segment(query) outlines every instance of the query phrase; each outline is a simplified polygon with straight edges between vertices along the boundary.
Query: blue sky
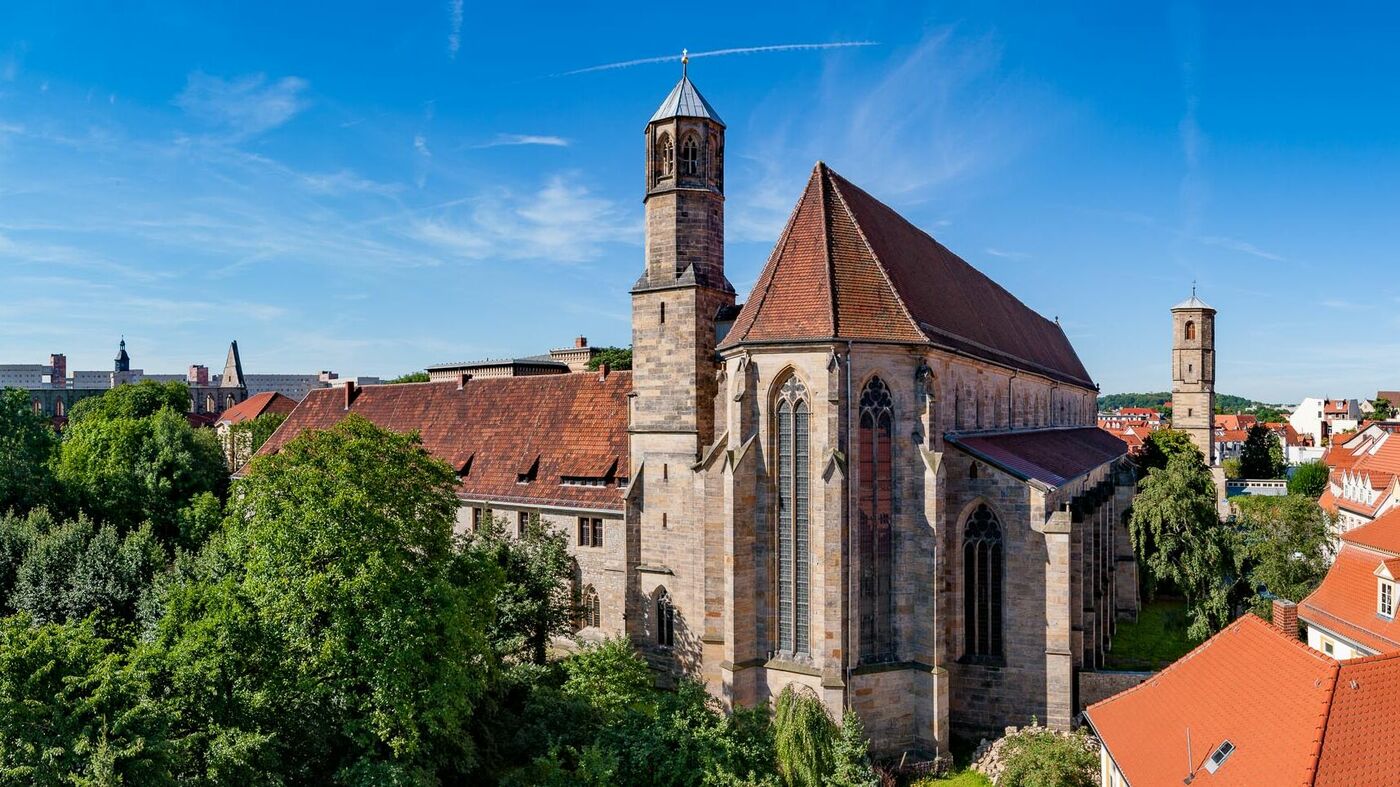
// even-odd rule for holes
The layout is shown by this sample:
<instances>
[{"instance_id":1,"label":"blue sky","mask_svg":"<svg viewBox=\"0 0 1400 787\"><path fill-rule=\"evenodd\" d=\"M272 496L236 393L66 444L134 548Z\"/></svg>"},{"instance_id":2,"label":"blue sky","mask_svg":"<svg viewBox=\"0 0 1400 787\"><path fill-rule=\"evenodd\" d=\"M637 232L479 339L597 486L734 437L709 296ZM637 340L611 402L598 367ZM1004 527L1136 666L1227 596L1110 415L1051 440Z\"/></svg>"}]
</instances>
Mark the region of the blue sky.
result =
<instances>
[{"instance_id":1,"label":"blue sky","mask_svg":"<svg viewBox=\"0 0 1400 787\"><path fill-rule=\"evenodd\" d=\"M1219 309L1219 390L1282 402L1316 394L1360 396L1400 385L1400 279L1395 276L1400 178L1400 52L1394 8L1281 3L1236 10L1189 4L1108 3L1055 10L1045 3L831 4L460 4L455 3L223 4L35 2L0 6L0 362L35 362L63 350L74 368L106 368L123 333L138 367L176 372L192 361L220 367L228 339L239 339L246 371L393 374L444 361L538 352L585 333L597 345L629 342L629 286L641 270L641 127L680 74L674 61L564 75L591 66L692 51L805 43L873 42L877 45L696 58L692 79L728 123L727 268L736 288L746 294L818 158L903 213L1045 315L1059 317L1104 392L1168 388L1169 309L1198 279L1201 296Z\"/></svg>"}]
</instances>

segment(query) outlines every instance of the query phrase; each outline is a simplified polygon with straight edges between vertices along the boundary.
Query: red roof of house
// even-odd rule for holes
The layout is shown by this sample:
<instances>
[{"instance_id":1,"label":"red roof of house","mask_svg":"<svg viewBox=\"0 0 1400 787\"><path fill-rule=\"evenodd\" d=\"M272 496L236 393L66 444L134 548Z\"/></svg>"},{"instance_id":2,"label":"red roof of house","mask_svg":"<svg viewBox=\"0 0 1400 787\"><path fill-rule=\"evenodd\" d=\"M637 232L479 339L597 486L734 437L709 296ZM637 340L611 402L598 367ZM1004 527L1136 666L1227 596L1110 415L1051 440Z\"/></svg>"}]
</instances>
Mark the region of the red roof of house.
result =
<instances>
[{"instance_id":1,"label":"red roof of house","mask_svg":"<svg viewBox=\"0 0 1400 787\"><path fill-rule=\"evenodd\" d=\"M626 477L629 472L627 427L631 372L612 372L601 379L598 373L583 373L469 380L462 387L453 381L358 387L347 409L345 387L312 391L256 455L272 454L304 430L329 428L350 413L358 414L384 428L399 432L418 432L427 451L457 469L460 478L459 493L463 498L521 505L544 505L621 511L624 503L619 485L593 486L564 483L564 478Z\"/></svg>"},{"instance_id":2,"label":"red roof of house","mask_svg":"<svg viewBox=\"0 0 1400 787\"><path fill-rule=\"evenodd\" d=\"M1400 508L1391 510L1374 520L1342 534L1342 540L1359 546L1363 546L1389 555L1400 556Z\"/></svg>"},{"instance_id":3,"label":"red roof of house","mask_svg":"<svg viewBox=\"0 0 1400 787\"><path fill-rule=\"evenodd\" d=\"M1118 410L1116 414L1127 416L1131 415L1133 416L1160 417L1160 413L1156 409L1148 407L1125 407Z\"/></svg>"},{"instance_id":4,"label":"red roof of house","mask_svg":"<svg viewBox=\"0 0 1400 787\"><path fill-rule=\"evenodd\" d=\"M1337 511L1337 499L1329 484L1320 497L1318 501L1319 506L1329 513L1335 515Z\"/></svg>"},{"instance_id":5,"label":"red roof of house","mask_svg":"<svg viewBox=\"0 0 1400 787\"><path fill-rule=\"evenodd\" d=\"M1216 427L1231 431L1242 430L1247 430L1258 422L1257 416L1245 414L1218 414L1214 416L1214 423Z\"/></svg>"},{"instance_id":6,"label":"red roof of house","mask_svg":"<svg viewBox=\"0 0 1400 787\"><path fill-rule=\"evenodd\" d=\"M1187 774L1187 729L1190 733L1192 787L1235 785L1310 785L1316 787L1377 787L1400 784L1400 727L1394 724L1394 709L1400 706L1400 652L1336 662L1252 615L1246 615L1157 675L1134 688L1089 707L1087 717L1127 781L1135 785L1180 785ZM1236 747L1213 774L1205 769L1205 762L1225 739Z\"/></svg>"},{"instance_id":7,"label":"red roof of house","mask_svg":"<svg viewBox=\"0 0 1400 787\"><path fill-rule=\"evenodd\" d=\"M1363 548L1344 543L1323 581L1315 591L1297 605L1299 618L1377 652L1393 651L1400 647L1400 623L1377 615L1378 589L1375 570L1388 556ZM1347 542L1353 533L1371 526L1366 525L1342 536Z\"/></svg>"},{"instance_id":8,"label":"red roof of house","mask_svg":"<svg viewBox=\"0 0 1400 787\"><path fill-rule=\"evenodd\" d=\"M1067 429L1050 429L989 435L947 435L949 441L963 450L1025 480L1036 480L1053 487L1057 487L1095 468L1125 455L1129 448L1123 440L1097 426Z\"/></svg>"},{"instance_id":9,"label":"red roof of house","mask_svg":"<svg viewBox=\"0 0 1400 787\"><path fill-rule=\"evenodd\" d=\"M1193 785L1310 785L1323 739L1338 663L1251 615L1247 614L1146 682L1087 708L1092 726L1128 782L1135 785L1181 785L1187 774L1187 728L1190 732ZM1226 739L1237 748L1213 775L1204 768L1207 758Z\"/></svg>"},{"instance_id":10,"label":"red roof of house","mask_svg":"<svg viewBox=\"0 0 1400 787\"><path fill-rule=\"evenodd\" d=\"M244 401L225 410L220 414L215 423L235 424L252 420L266 413L290 414L297 406L296 401L278 392L264 392L253 395Z\"/></svg>"},{"instance_id":11,"label":"red roof of house","mask_svg":"<svg viewBox=\"0 0 1400 787\"><path fill-rule=\"evenodd\" d=\"M1038 315L1014 296L886 206L819 163L754 288L721 346L728 347L748 342L841 339L866 339L938 344L955 351L1090 388L1094 384L1059 325Z\"/></svg>"},{"instance_id":12,"label":"red roof of house","mask_svg":"<svg viewBox=\"0 0 1400 787\"><path fill-rule=\"evenodd\" d=\"M1226 430L1220 436L1219 441L1224 442L1243 442L1247 440L1248 436L1248 432L1244 430Z\"/></svg>"}]
</instances>

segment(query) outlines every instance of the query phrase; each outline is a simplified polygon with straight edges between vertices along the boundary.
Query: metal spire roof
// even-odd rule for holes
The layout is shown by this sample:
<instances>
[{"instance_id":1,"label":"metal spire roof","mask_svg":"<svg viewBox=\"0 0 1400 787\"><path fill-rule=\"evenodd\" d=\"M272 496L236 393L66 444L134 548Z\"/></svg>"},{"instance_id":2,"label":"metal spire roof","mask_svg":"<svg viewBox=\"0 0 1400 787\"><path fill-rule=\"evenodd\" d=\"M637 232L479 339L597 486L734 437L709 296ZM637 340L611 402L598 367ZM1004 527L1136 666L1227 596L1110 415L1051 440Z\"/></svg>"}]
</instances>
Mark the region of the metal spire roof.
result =
<instances>
[{"instance_id":1,"label":"metal spire roof","mask_svg":"<svg viewBox=\"0 0 1400 787\"><path fill-rule=\"evenodd\" d=\"M682 61L683 67L683 74L681 79L662 103L651 118L649 123L673 117L691 117L708 119L721 126L725 125L714 109L703 97L688 78L688 57L683 53Z\"/></svg>"}]
</instances>

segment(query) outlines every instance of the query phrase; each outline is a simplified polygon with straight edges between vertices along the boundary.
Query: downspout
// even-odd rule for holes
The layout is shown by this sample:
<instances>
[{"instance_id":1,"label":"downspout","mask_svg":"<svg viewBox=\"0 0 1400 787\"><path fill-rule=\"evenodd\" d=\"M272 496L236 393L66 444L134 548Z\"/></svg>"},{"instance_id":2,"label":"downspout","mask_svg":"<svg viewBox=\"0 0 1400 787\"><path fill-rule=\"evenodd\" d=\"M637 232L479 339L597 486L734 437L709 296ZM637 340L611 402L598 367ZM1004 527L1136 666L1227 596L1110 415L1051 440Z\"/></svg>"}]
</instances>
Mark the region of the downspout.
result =
<instances>
[{"instance_id":1,"label":"downspout","mask_svg":"<svg viewBox=\"0 0 1400 787\"><path fill-rule=\"evenodd\" d=\"M845 681L843 695L845 710L851 710L851 680L853 669L852 649L851 602L853 595L853 581L852 564L853 550L850 538L852 528L854 499L853 490L853 469L852 464L853 430L851 414L852 396L852 376L851 363L853 342L848 338L847 343L844 374L845 378L845 397L843 411L846 421L846 438L845 453L847 465L845 475L846 482L847 508L844 526L844 538L846 553L844 562L847 589L843 623L845 646L843 654Z\"/></svg>"}]
</instances>

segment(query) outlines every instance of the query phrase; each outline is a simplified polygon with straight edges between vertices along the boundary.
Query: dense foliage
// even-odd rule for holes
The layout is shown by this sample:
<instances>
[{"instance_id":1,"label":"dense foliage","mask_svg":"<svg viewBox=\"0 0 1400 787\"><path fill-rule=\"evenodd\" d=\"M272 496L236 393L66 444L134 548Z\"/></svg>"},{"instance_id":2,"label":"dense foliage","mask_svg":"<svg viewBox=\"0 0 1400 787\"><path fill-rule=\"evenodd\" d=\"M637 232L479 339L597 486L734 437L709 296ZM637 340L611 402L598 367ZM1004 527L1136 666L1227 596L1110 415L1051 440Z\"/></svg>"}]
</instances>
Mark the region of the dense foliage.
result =
<instances>
[{"instance_id":1,"label":"dense foliage","mask_svg":"<svg viewBox=\"0 0 1400 787\"><path fill-rule=\"evenodd\" d=\"M33 411L28 395L24 390L13 388L0 389L0 514L13 509L23 511L55 499L56 485L50 466L58 447L58 439L47 419Z\"/></svg>"},{"instance_id":2,"label":"dense foliage","mask_svg":"<svg viewBox=\"0 0 1400 787\"><path fill-rule=\"evenodd\" d=\"M1372 401L1373 411L1369 417L1372 420L1381 421L1390 420L1396 417L1396 410L1395 403L1390 402L1390 400L1382 397Z\"/></svg>"},{"instance_id":3,"label":"dense foliage","mask_svg":"<svg viewBox=\"0 0 1400 787\"><path fill-rule=\"evenodd\" d=\"M261 447L286 420L287 414L272 412L266 412L253 419L234 424L228 428L227 449L230 468L237 469Z\"/></svg>"},{"instance_id":4,"label":"dense foliage","mask_svg":"<svg viewBox=\"0 0 1400 787\"><path fill-rule=\"evenodd\" d=\"M1329 482L1329 468L1319 460L1314 460L1296 465L1288 482L1288 491L1290 495L1300 495L1316 499L1326 490Z\"/></svg>"},{"instance_id":5,"label":"dense foliage","mask_svg":"<svg viewBox=\"0 0 1400 787\"><path fill-rule=\"evenodd\" d=\"M1164 406L1171 401L1171 392L1163 392L1107 394L1098 397L1098 407L1101 412L1115 410L1125 407L1148 407L1161 410L1170 410ZM1281 412L1269 404L1239 396L1224 394L1216 394L1216 413L1240 413L1245 412L1259 415L1261 420L1279 420L1275 417L1264 418L1265 413L1275 414Z\"/></svg>"},{"instance_id":6,"label":"dense foliage","mask_svg":"<svg viewBox=\"0 0 1400 787\"><path fill-rule=\"evenodd\" d=\"M1166 469L1170 457L1182 455L1192 458L1196 462L1204 464L1204 458L1201 452L1195 445L1187 432L1171 429L1162 429L1149 434L1145 440L1143 449L1138 458L1137 462L1144 477L1151 469Z\"/></svg>"},{"instance_id":7,"label":"dense foliage","mask_svg":"<svg viewBox=\"0 0 1400 787\"><path fill-rule=\"evenodd\" d=\"M1324 513L1315 500L1301 495L1239 497L1232 499L1238 513L1234 523L1236 573L1246 579L1247 602L1257 614L1267 616L1271 599L1276 597L1300 602L1320 584L1331 561L1331 542Z\"/></svg>"},{"instance_id":8,"label":"dense foliage","mask_svg":"<svg viewBox=\"0 0 1400 787\"><path fill-rule=\"evenodd\" d=\"M998 787L1093 787L1098 781L1099 757L1088 744L1085 733L1079 732L1067 736L1042 728L1034 728L1019 732L1005 740L1003 752L1004 769L997 783Z\"/></svg>"},{"instance_id":9,"label":"dense foliage","mask_svg":"<svg viewBox=\"0 0 1400 787\"><path fill-rule=\"evenodd\" d=\"M1240 477L1247 479L1275 479L1282 478L1287 467L1281 442L1278 436L1262 425L1256 424L1250 428L1241 450L1239 470Z\"/></svg>"},{"instance_id":10,"label":"dense foliage","mask_svg":"<svg viewBox=\"0 0 1400 787\"><path fill-rule=\"evenodd\" d=\"M598 352L587 362L587 370L598 370L605 362L612 371L627 370L632 369L632 347L607 347L599 348Z\"/></svg>"}]
</instances>

